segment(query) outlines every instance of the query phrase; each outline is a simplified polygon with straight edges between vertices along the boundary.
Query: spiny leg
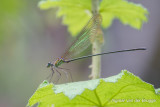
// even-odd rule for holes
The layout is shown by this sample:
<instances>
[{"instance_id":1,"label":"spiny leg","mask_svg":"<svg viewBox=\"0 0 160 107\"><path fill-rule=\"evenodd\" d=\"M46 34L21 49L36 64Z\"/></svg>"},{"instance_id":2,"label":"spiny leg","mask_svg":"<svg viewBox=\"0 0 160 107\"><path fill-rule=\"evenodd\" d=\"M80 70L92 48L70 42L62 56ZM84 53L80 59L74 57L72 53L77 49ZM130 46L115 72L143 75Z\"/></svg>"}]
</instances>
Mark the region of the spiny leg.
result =
<instances>
[{"instance_id":1,"label":"spiny leg","mask_svg":"<svg viewBox=\"0 0 160 107\"><path fill-rule=\"evenodd\" d=\"M57 83L61 77L61 73L54 67L56 71L59 75L59 77L56 82Z\"/></svg>"},{"instance_id":2,"label":"spiny leg","mask_svg":"<svg viewBox=\"0 0 160 107\"><path fill-rule=\"evenodd\" d=\"M71 80L71 82L73 82L73 79L71 73L69 71L65 71L65 70L69 70L70 69L60 68L58 67L59 69L61 69L65 74L67 78L67 80L69 76L68 76L68 73L69 73ZM65 69L65 70L64 70Z\"/></svg>"},{"instance_id":3,"label":"spiny leg","mask_svg":"<svg viewBox=\"0 0 160 107\"><path fill-rule=\"evenodd\" d=\"M50 83L53 76L54 72L53 67L51 67L52 72L51 77L49 81Z\"/></svg>"},{"instance_id":4,"label":"spiny leg","mask_svg":"<svg viewBox=\"0 0 160 107\"><path fill-rule=\"evenodd\" d=\"M54 71L52 67L51 68L51 72L52 70L51 74L48 75L46 79L48 80L48 78L50 83L54 73ZM50 78L50 79L49 80L49 78Z\"/></svg>"},{"instance_id":5,"label":"spiny leg","mask_svg":"<svg viewBox=\"0 0 160 107\"><path fill-rule=\"evenodd\" d=\"M66 81L68 81L69 80L67 72L65 70L61 69L62 72L64 72L66 77L67 77Z\"/></svg>"}]
</instances>

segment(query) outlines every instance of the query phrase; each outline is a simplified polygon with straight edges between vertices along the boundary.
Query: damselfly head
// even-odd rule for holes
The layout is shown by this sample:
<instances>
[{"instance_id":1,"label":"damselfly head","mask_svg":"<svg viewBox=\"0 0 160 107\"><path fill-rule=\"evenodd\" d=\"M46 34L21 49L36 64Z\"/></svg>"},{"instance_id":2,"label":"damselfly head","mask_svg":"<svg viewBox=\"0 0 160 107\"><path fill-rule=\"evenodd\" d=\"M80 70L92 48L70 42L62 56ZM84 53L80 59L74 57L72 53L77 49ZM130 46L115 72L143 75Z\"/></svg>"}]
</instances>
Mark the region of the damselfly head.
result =
<instances>
[{"instance_id":1,"label":"damselfly head","mask_svg":"<svg viewBox=\"0 0 160 107\"><path fill-rule=\"evenodd\" d=\"M54 66L50 61L46 66L48 68Z\"/></svg>"}]
</instances>

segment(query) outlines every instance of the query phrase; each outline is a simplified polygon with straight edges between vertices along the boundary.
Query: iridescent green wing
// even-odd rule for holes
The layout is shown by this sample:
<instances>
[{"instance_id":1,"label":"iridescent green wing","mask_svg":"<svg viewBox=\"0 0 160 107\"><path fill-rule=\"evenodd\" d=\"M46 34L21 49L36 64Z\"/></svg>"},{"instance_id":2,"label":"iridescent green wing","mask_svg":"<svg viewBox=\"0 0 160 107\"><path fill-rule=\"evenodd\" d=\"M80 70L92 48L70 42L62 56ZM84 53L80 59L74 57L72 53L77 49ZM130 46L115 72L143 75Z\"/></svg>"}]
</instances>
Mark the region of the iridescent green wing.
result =
<instances>
[{"instance_id":1,"label":"iridescent green wing","mask_svg":"<svg viewBox=\"0 0 160 107\"><path fill-rule=\"evenodd\" d=\"M62 57L65 59L69 59L74 58L74 57L82 52L90 46L92 41L93 41L97 34L98 28L99 28L101 24L101 20L102 20L100 15L98 14L97 14L93 16L82 30L74 41L71 45L66 51Z\"/></svg>"}]
</instances>

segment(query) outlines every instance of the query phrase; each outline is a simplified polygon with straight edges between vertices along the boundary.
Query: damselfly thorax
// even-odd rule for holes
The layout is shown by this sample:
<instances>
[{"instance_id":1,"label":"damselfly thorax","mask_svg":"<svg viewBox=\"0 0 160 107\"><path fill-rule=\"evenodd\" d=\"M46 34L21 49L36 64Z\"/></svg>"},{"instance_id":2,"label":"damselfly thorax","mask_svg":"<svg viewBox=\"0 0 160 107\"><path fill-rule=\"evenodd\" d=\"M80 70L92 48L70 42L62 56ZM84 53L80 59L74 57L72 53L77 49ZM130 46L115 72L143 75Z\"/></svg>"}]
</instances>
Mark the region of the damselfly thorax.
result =
<instances>
[{"instance_id":1,"label":"damselfly thorax","mask_svg":"<svg viewBox=\"0 0 160 107\"><path fill-rule=\"evenodd\" d=\"M56 83L57 83L61 76L61 72L59 71L63 71L65 74L67 78L67 80L70 75L71 81L73 81L71 73L68 71L67 72L65 71L70 69L68 69L59 67L60 65L64 63L69 63L66 61L61 57L60 58L56 58L58 59L53 63L49 62L47 65L47 68L51 68L52 74L46 78L50 77L50 81L49 79L50 82L52 78L54 73L55 73L55 70L59 75L59 76ZM69 72L69 76L68 75Z\"/></svg>"},{"instance_id":2,"label":"damselfly thorax","mask_svg":"<svg viewBox=\"0 0 160 107\"><path fill-rule=\"evenodd\" d=\"M65 63L65 61L61 56L60 58L56 58L58 59L53 63L49 62L47 65L47 68L52 67L53 67L53 66L58 68L61 64Z\"/></svg>"}]
</instances>

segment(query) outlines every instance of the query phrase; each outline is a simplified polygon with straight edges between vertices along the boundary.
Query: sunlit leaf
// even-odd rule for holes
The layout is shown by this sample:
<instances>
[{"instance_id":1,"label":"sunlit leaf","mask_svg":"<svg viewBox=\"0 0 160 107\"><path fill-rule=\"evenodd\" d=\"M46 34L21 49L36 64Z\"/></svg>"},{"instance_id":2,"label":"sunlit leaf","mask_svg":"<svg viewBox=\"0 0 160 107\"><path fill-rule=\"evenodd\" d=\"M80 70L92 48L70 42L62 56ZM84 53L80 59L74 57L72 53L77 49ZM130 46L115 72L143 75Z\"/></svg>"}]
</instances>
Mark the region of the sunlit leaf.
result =
<instances>
[{"instance_id":1,"label":"sunlit leaf","mask_svg":"<svg viewBox=\"0 0 160 107\"><path fill-rule=\"evenodd\" d=\"M68 25L68 30L73 34L71 35L76 35L77 33L81 31L81 30L91 17L92 16L91 11L91 0L44 0L40 2L39 5L41 9L46 9L55 7L59 7L59 9L57 13L58 18L59 17L63 16L63 24Z\"/></svg>"},{"instance_id":2,"label":"sunlit leaf","mask_svg":"<svg viewBox=\"0 0 160 107\"><path fill-rule=\"evenodd\" d=\"M50 106L59 107L111 107L109 106L116 107L146 107L156 107L160 106L160 95L159 91L155 91L154 87L152 85L145 82L131 73L125 70L119 74L115 76L103 79L92 80L80 82L68 83L69 84L53 85L51 82L50 84L46 81L44 81L30 99L28 105L28 106L32 106L37 103L39 103L39 107L52 107Z\"/></svg>"},{"instance_id":3,"label":"sunlit leaf","mask_svg":"<svg viewBox=\"0 0 160 107\"><path fill-rule=\"evenodd\" d=\"M141 5L132 3L125 0L103 0L101 3L100 8L100 12L103 18L103 22L102 23L103 27L109 27L112 23L113 19L115 18L119 19L122 23L126 25L127 24L137 29L140 29L143 23L147 21L147 19L146 15L148 14L147 10L143 7Z\"/></svg>"},{"instance_id":4,"label":"sunlit leaf","mask_svg":"<svg viewBox=\"0 0 160 107\"><path fill-rule=\"evenodd\" d=\"M139 4L137 5L133 3L129 2L125 0L102 0L100 4L100 9L99 11L102 16L103 21L102 22L102 26L105 28L109 27L112 23L113 19L117 18L118 19L124 24L127 25L129 25L134 28L139 29L140 29L143 23L147 21L147 19L146 15L148 14L147 10L140 5ZM58 18L59 17L63 17L63 24L64 24L68 26L68 30L70 31L72 35L75 35L80 32L82 28L86 25L87 21L91 18L91 0L44 0L39 3L39 7L42 9L47 9L55 7L58 7L59 9L57 13Z\"/></svg>"}]
</instances>

